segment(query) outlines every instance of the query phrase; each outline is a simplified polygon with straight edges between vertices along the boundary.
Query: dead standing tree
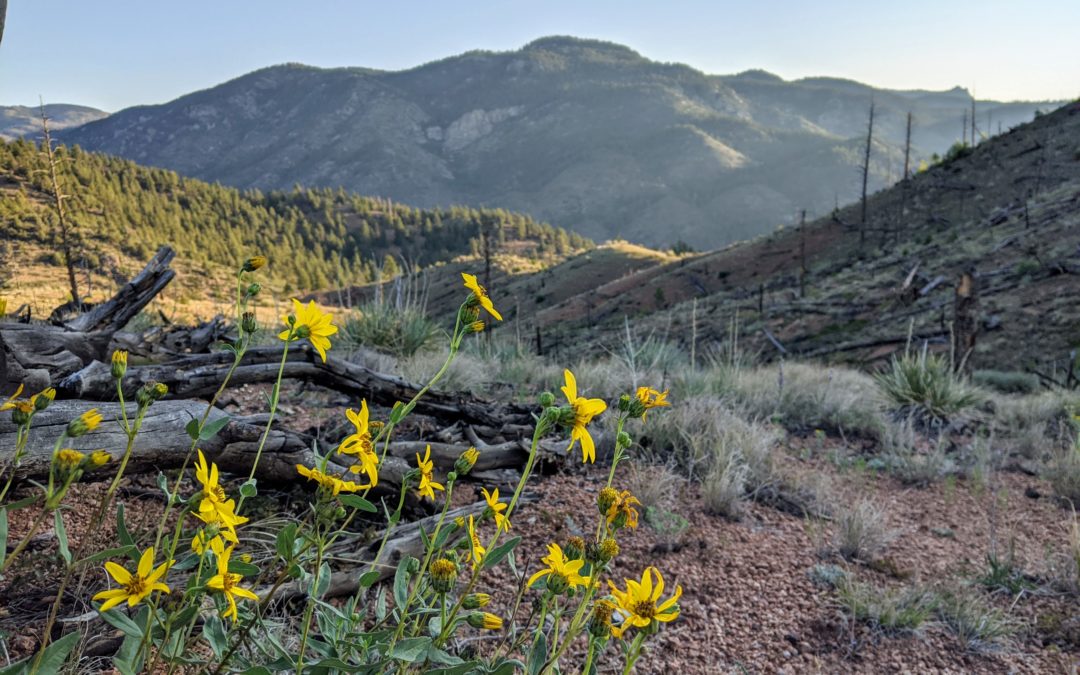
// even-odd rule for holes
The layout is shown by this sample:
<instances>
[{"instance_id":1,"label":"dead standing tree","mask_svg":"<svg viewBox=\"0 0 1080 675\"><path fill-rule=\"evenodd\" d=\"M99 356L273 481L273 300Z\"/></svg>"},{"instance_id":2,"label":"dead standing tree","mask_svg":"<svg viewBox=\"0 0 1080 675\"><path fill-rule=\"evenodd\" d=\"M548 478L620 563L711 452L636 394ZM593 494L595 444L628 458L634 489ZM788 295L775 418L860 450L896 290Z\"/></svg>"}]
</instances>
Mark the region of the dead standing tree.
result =
<instances>
[{"instance_id":1,"label":"dead standing tree","mask_svg":"<svg viewBox=\"0 0 1080 675\"><path fill-rule=\"evenodd\" d=\"M40 106L43 135L43 153L47 161L50 184L50 190L57 219L60 252L62 254L67 273L73 307L77 309L81 307L81 302L76 281L73 255L72 250L75 243L75 234L73 225L69 220L63 204L68 197L62 190L58 172L58 162L53 147L44 102Z\"/></svg>"},{"instance_id":2,"label":"dead standing tree","mask_svg":"<svg viewBox=\"0 0 1080 675\"><path fill-rule=\"evenodd\" d=\"M971 368L971 357L975 347L977 331L977 289L975 275L973 270L968 270L962 274L955 291L953 326L953 367L956 372L969 372Z\"/></svg>"},{"instance_id":3,"label":"dead standing tree","mask_svg":"<svg viewBox=\"0 0 1080 675\"><path fill-rule=\"evenodd\" d=\"M867 199L868 183L870 160L875 112L875 105L872 100L870 107L869 114L868 131L866 141L862 171L861 201L860 216L860 252L864 252L865 246L867 223Z\"/></svg>"}]
</instances>

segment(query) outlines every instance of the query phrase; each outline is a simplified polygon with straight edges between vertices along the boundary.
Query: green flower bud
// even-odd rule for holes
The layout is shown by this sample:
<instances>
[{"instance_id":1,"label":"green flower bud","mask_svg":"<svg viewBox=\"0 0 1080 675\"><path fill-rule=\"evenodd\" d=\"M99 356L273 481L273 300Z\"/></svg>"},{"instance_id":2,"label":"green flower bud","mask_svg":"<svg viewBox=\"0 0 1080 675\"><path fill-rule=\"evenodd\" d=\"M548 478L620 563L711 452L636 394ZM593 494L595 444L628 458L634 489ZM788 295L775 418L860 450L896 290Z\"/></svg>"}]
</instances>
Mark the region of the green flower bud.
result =
<instances>
[{"instance_id":1,"label":"green flower bud","mask_svg":"<svg viewBox=\"0 0 1080 675\"><path fill-rule=\"evenodd\" d=\"M548 391L542 392L539 397L539 405L543 408L547 408L553 406L556 400L554 394Z\"/></svg>"}]
</instances>

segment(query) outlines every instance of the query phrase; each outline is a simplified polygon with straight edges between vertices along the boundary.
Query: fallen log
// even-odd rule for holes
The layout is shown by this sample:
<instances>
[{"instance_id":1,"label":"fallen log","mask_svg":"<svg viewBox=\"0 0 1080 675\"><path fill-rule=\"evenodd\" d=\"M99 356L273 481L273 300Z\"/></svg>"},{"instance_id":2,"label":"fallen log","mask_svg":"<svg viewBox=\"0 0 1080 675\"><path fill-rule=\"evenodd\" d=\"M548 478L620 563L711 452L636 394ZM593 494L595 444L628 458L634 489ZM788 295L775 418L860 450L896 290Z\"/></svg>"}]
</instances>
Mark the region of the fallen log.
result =
<instances>
[{"instance_id":1,"label":"fallen log","mask_svg":"<svg viewBox=\"0 0 1080 675\"><path fill-rule=\"evenodd\" d=\"M92 332L104 332L111 335L123 327L147 305L175 276L175 272L168 266L175 256L175 251L167 246L162 246L139 274L126 283L111 299L96 306L89 311L66 323L68 330L87 333Z\"/></svg>"},{"instance_id":2,"label":"fallen log","mask_svg":"<svg viewBox=\"0 0 1080 675\"><path fill-rule=\"evenodd\" d=\"M329 355L325 363L307 343L299 343L290 346L283 373L284 379L300 379L384 406L409 400L419 392L420 386L395 376L376 372L368 367ZM217 390L232 365L233 354L225 351L187 356L161 364L129 367L124 380L125 395L133 395L138 388L149 382L160 382L168 386L170 398L209 397ZM511 403L497 404L466 393L447 392L433 389L426 392L417 404L416 412L440 419L499 428L509 425L526 425L532 423L531 410L525 406ZM100 359L53 383L63 397L96 400L109 400L115 397L115 386L109 366ZM271 383L276 379L281 358L281 347L256 347L248 351L230 379L230 385Z\"/></svg>"},{"instance_id":3,"label":"fallen log","mask_svg":"<svg viewBox=\"0 0 1080 675\"><path fill-rule=\"evenodd\" d=\"M47 478L55 442L71 419L95 406L106 420L95 430L78 439L71 439L64 445L86 452L104 448L117 461L126 446L126 436L114 421L120 417L120 405L116 403L93 403L85 401L56 401L48 408L34 416L25 456L15 473L17 481ZM153 404L146 414L126 471L130 475L143 472L176 469L183 465L192 442L184 428L191 419L202 417L207 403L196 400L165 400ZM241 476L249 475L264 425L250 423L251 418L234 417L213 437L197 444L210 461L216 462L223 472ZM271 428L256 473L257 480L274 483L297 481L296 464L313 466L316 459L314 438L279 428ZM470 478L507 483L513 478L504 471L522 468L527 457L527 446L515 441L497 445L485 446ZM379 471L379 490L397 493L404 475L414 466L413 453L423 451L427 444L414 441L391 442ZM444 475L452 469L456 458L469 446L435 443L432 447L432 458L439 474ZM7 414L0 416L0 448L14 448L16 428ZM332 453L328 466L344 477L351 459ZM207 418L208 424L223 419L228 414L214 407ZM107 468L101 472L89 474L84 480L113 475ZM127 404L128 419L134 419L136 404ZM334 445L326 445L322 452L331 452ZM10 458L3 457L4 467Z\"/></svg>"}]
</instances>

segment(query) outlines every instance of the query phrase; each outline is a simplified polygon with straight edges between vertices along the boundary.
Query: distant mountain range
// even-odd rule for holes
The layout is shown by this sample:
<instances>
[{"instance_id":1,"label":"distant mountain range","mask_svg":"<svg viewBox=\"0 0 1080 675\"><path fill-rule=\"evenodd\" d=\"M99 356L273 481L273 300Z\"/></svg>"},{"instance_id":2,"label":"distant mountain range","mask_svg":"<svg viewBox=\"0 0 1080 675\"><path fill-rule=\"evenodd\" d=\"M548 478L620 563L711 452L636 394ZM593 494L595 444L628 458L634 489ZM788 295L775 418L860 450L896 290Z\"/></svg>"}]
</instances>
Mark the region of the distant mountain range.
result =
<instances>
[{"instance_id":1,"label":"distant mountain range","mask_svg":"<svg viewBox=\"0 0 1080 675\"><path fill-rule=\"evenodd\" d=\"M24 106L0 106L0 140L9 140L21 137L38 137L42 131L41 108ZM109 113L90 107L68 104L46 104L45 113L49 120L50 128L58 130L80 125L106 117Z\"/></svg>"},{"instance_id":2,"label":"distant mountain range","mask_svg":"<svg viewBox=\"0 0 1080 675\"><path fill-rule=\"evenodd\" d=\"M792 221L800 208L818 216L856 198L869 104L874 101L877 111L870 183L875 190L900 178L906 113L913 112L915 158L943 152L962 135L963 116L971 109L971 94L959 88L944 92L882 90L850 81L818 77L789 82L760 70L729 76L707 75L685 65L654 62L623 45L566 37L549 37L509 52L471 52L395 73L362 68L321 69L299 65L272 66L162 105L130 108L60 134L65 141L203 179L245 188L339 187L426 207L454 204L511 208L598 239L620 237L654 246L683 241L697 247L713 247L766 232ZM1057 104L978 101L975 125L980 132L994 132L1031 119L1035 110Z\"/></svg>"}]
</instances>

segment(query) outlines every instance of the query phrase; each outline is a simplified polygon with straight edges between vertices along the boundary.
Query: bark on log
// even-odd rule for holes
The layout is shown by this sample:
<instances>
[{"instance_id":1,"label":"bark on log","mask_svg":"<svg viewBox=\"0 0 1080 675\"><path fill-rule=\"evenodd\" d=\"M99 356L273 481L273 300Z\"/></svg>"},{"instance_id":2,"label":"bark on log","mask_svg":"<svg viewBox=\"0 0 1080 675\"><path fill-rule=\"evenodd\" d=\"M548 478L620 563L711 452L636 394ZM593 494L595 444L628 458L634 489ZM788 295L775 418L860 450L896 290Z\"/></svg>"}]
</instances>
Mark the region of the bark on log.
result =
<instances>
[{"instance_id":1,"label":"bark on log","mask_svg":"<svg viewBox=\"0 0 1080 675\"><path fill-rule=\"evenodd\" d=\"M120 418L120 406L116 403L95 404L87 401L57 401L44 411L35 415L29 438L26 455L16 471L16 480L41 479L48 475L54 444L71 419L96 406L106 420L94 431L77 439L71 439L64 445L87 452L103 448L118 460L126 445L126 436L112 420ZM206 408L206 402L194 400L158 401L149 408L134 446L126 474L180 468L192 442L184 429L189 420L202 416ZM251 423L251 418L235 417L215 436L198 444L209 460L217 463L222 471L240 476L248 476L264 426ZM314 465L313 438L285 430L271 428L255 477L266 482L292 482L297 481L296 464ZM517 441L484 448L470 478L508 481L511 477L498 471L522 468L528 451ZM405 474L411 469L413 453L422 450L426 444L410 441L392 442L379 471L379 486L382 491L397 493ZM439 474L444 476L467 445L432 444L432 457ZM14 448L16 428L7 414L0 417L0 448ZM344 476L348 458L332 454L330 466ZM212 422L227 416L215 407L207 418ZM136 404L127 404L128 419L134 419ZM107 467L98 476L112 476ZM83 479L90 480L96 476L91 474ZM330 452L332 445L321 451Z\"/></svg>"},{"instance_id":2,"label":"bark on log","mask_svg":"<svg viewBox=\"0 0 1080 675\"><path fill-rule=\"evenodd\" d=\"M303 343L290 346L283 378L304 380L385 406L410 400L421 387L395 376L379 373L361 365L330 356L325 363L309 345ZM125 393L133 394L143 384L154 381L167 384L172 398L208 397L216 391L231 366L233 355L227 352L187 356L163 364L129 367L125 379ZM501 428L505 425L524 425L532 422L529 408L515 404L496 404L469 394L430 390L418 402L416 412L441 419ZM108 365L103 362L94 362L54 384L64 397L107 401L115 396L115 388ZM250 349L230 379L230 385L270 383L276 379L281 353L279 346Z\"/></svg>"}]
</instances>

